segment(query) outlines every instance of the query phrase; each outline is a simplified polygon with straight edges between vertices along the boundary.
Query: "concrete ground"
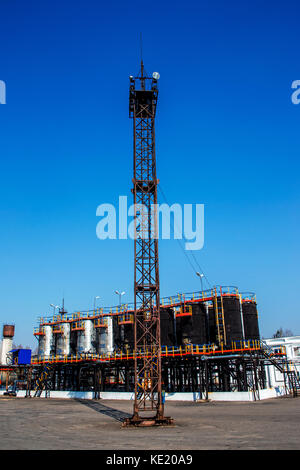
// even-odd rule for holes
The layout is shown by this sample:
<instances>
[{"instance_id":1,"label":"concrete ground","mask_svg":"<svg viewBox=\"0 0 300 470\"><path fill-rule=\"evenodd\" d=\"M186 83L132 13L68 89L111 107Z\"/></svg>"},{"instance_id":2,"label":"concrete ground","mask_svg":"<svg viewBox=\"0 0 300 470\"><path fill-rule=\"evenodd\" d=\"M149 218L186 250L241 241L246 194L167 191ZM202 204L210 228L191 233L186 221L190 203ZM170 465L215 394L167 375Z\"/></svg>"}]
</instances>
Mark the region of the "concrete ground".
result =
<instances>
[{"instance_id":1,"label":"concrete ground","mask_svg":"<svg viewBox=\"0 0 300 470\"><path fill-rule=\"evenodd\" d=\"M214 402L204 403L182 402L166 402L166 415L174 418L176 423L174 427L141 428L127 429L121 428L121 420L132 413L132 402L122 401L106 401L30 398L32 399L0 397L0 449L85 449L132 450L136 449L163 450L240 449L300 449L300 398L278 398L255 402Z\"/></svg>"}]
</instances>

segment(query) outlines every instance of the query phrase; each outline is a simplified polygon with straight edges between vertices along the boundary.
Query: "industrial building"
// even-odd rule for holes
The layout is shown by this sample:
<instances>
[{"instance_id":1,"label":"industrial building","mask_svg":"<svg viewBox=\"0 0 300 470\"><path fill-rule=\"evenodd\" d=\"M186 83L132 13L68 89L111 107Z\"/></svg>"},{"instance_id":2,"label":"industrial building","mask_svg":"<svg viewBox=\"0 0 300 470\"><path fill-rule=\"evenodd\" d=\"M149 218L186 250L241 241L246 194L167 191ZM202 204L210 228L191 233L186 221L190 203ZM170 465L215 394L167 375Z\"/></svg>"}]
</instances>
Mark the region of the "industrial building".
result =
<instances>
[{"instance_id":1,"label":"industrial building","mask_svg":"<svg viewBox=\"0 0 300 470\"><path fill-rule=\"evenodd\" d=\"M7 363L13 330L5 327L0 368L14 378L14 383L24 387L24 396L52 396L56 393L89 394L84 397L98 398L108 393L134 400L133 417L125 421L126 425L172 424L172 418L164 416L163 395L168 399L224 399L247 399L256 400L277 394L271 383L269 371L273 367L282 374L283 380L279 393L291 393L296 397L300 389L298 373L290 364L284 344L273 351L260 337L256 297L254 293L240 292L237 287L218 286L192 293L178 294L164 298L160 297L158 258L158 241L156 237L148 237L149 232L156 234L156 216L152 221L150 208L157 203L157 186L154 124L158 97L157 72L148 78L141 61L141 70L137 77L130 76L129 97L129 116L133 119L134 139L134 163L133 194L135 204L144 204L147 208L148 219L136 227L135 249L134 302L130 304L69 313L62 307L57 315L40 317L34 335L38 342L38 354L27 360L27 364L18 360L25 355L18 353ZM149 411L156 412L155 416L142 417L141 413Z\"/></svg>"},{"instance_id":2,"label":"industrial building","mask_svg":"<svg viewBox=\"0 0 300 470\"><path fill-rule=\"evenodd\" d=\"M275 354L279 351L284 350L286 355L286 359L289 365L289 369L294 371L299 383L300 375L300 336L293 336L289 337L264 339L266 345ZM269 386L276 390L278 396L279 395L284 394L285 388L286 377L281 371L274 367L268 366L266 370Z\"/></svg>"},{"instance_id":3,"label":"industrial building","mask_svg":"<svg viewBox=\"0 0 300 470\"><path fill-rule=\"evenodd\" d=\"M298 394L298 384L291 381L294 375L299 382L298 369L291 364L290 351L282 339L270 340L262 342L260 338L256 298L254 293L240 293L236 287L219 286L209 290L161 298L161 350L163 389L167 399L224 399L228 400L257 399L291 393ZM134 318L131 304L119 307L105 308L82 312L68 313L63 307L57 315L41 317L34 333L38 343L38 353L24 363L24 353L20 356L8 353L6 360L12 367L9 373L23 390L23 394L51 395L66 396L62 392L84 393L86 397L97 397L102 396L131 398L134 387L134 351L133 328ZM273 340L274 350L268 349ZM2 332L7 335L8 327Z\"/></svg>"},{"instance_id":4,"label":"industrial building","mask_svg":"<svg viewBox=\"0 0 300 470\"><path fill-rule=\"evenodd\" d=\"M238 342L260 340L256 298L254 293L239 293L238 288L220 286L209 290L186 294L181 294L161 299L161 316L160 320L162 350L166 348L184 348L192 345L200 347L204 345L211 346L223 343L223 348L236 346ZM71 357L80 357L85 354L101 357L118 355L134 349L134 311L132 305L125 304L120 307L103 308L82 312L69 313L62 309L57 315L41 317L38 326L34 330L34 334L38 341L38 353L37 358L39 362L54 358Z\"/></svg>"}]
</instances>

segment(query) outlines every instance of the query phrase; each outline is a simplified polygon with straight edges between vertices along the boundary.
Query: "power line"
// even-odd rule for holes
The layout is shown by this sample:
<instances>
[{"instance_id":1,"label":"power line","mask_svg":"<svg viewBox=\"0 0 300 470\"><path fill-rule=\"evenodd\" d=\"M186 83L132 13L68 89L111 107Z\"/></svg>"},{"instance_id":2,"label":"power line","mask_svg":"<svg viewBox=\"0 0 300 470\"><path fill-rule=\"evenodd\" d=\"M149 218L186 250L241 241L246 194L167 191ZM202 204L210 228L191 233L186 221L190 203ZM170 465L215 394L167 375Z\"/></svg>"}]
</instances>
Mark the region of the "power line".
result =
<instances>
[{"instance_id":1,"label":"power line","mask_svg":"<svg viewBox=\"0 0 300 470\"><path fill-rule=\"evenodd\" d=\"M181 240L177 238L178 243L186 258L195 274L197 273L197 271L188 255L188 253L183 246L183 244ZM195 264L197 265L201 272L209 287L211 288L211 284L208 279L204 272L204 271L200 265L193 252L189 253L193 259ZM161 193L163 198L168 205L169 205L168 201L162 189L161 185L159 185L158 188ZM183 238L186 242L187 241L183 233ZM173 226L173 230L174 228L175 220L174 219ZM178 225L176 228L178 229Z\"/></svg>"}]
</instances>

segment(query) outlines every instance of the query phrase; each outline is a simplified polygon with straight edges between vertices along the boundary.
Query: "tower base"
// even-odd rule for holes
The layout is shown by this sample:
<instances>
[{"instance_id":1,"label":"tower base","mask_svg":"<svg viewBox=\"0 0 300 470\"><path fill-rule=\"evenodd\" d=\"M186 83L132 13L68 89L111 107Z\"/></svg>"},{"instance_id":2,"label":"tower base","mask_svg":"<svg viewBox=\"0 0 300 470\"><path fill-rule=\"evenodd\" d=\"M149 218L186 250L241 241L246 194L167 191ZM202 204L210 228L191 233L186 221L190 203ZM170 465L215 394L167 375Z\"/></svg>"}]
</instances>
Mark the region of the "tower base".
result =
<instances>
[{"instance_id":1,"label":"tower base","mask_svg":"<svg viewBox=\"0 0 300 470\"><path fill-rule=\"evenodd\" d=\"M169 417L143 417L135 416L135 415L130 418L126 418L122 423L122 427L142 427L163 426L174 426L174 423L175 424L173 419Z\"/></svg>"}]
</instances>

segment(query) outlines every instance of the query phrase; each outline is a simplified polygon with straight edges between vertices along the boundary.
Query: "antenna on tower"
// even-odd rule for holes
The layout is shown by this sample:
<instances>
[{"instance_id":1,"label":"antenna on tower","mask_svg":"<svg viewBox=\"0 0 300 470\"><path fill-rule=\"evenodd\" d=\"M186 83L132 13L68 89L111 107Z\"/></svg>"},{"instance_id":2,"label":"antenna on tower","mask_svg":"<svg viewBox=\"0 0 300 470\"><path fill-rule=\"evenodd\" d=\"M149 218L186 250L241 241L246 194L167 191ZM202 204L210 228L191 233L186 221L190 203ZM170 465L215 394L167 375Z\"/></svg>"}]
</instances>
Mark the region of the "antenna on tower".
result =
<instances>
[{"instance_id":1,"label":"antenna on tower","mask_svg":"<svg viewBox=\"0 0 300 470\"><path fill-rule=\"evenodd\" d=\"M141 64L141 74L140 78L141 88L143 90L145 90L145 82L144 78L145 78L144 72L143 55L142 38L142 33L140 33L140 46Z\"/></svg>"},{"instance_id":2,"label":"antenna on tower","mask_svg":"<svg viewBox=\"0 0 300 470\"><path fill-rule=\"evenodd\" d=\"M140 31L140 50L141 64L143 64L143 55L142 40L142 34Z\"/></svg>"},{"instance_id":3,"label":"antenna on tower","mask_svg":"<svg viewBox=\"0 0 300 470\"><path fill-rule=\"evenodd\" d=\"M63 292L62 305L62 306L60 310L58 311L63 314L68 312L65 310L64 294Z\"/></svg>"}]
</instances>

